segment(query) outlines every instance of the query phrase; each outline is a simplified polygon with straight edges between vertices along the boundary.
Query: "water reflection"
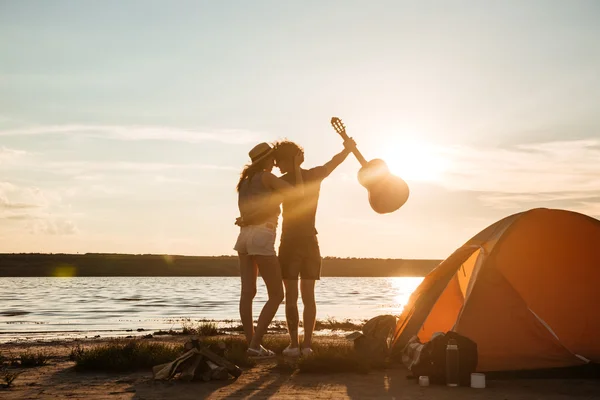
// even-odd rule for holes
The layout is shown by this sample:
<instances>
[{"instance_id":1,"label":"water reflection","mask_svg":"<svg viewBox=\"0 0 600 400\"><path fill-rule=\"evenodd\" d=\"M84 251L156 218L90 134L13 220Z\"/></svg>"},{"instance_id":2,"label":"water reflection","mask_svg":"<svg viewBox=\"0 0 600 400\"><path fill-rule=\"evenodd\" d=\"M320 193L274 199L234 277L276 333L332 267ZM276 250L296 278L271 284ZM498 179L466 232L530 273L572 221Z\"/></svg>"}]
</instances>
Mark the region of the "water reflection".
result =
<instances>
[{"instance_id":1,"label":"water reflection","mask_svg":"<svg viewBox=\"0 0 600 400\"><path fill-rule=\"evenodd\" d=\"M238 307L240 284L238 277L76 277L72 278L1 278L0 283L0 342L9 334L31 332L98 331L118 331L180 328L183 319L239 320ZM338 278L326 277L316 284L316 295L318 303L317 319L333 318L339 320L364 320L383 314L399 315L414 290L424 278ZM266 299L266 289L260 279L254 305L254 313L256 318ZM282 304L274 318L281 321L285 320L285 308ZM301 300L298 307L302 313Z\"/></svg>"}]
</instances>

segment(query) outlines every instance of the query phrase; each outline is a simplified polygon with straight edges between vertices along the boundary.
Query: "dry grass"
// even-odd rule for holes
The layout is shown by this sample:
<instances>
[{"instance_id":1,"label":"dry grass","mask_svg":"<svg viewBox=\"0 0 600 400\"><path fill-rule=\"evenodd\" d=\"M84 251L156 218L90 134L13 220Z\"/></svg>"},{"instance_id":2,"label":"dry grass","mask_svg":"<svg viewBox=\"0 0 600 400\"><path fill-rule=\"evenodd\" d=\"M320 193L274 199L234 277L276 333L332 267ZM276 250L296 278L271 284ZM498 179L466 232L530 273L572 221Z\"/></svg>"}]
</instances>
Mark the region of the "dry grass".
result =
<instances>
[{"instance_id":1,"label":"dry grass","mask_svg":"<svg viewBox=\"0 0 600 400\"><path fill-rule=\"evenodd\" d=\"M0 386L3 388L10 388L15 380L19 376L21 372L12 372L6 369L2 369L0 372L0 378L1 376L3 382Z\"/></svg>"},{"instance_id":2,"label":"dry grass","mask_svg":"<svg viewBox=\"0 0 600 400\"><path fill-rule=\"evenodd\" d=\"M71 358L76 364L76 369L81 371L96 370L111 372L129 371L139 369L148 369L156 365L172 361L184 353L183 346L135 340L115 340L108 343L86 349L78 346L71 350ZM319 341L313 344L314 354L309 357L297 359L282 358L281 353L289 343L288 335L266 335L263 342L265 347L274 351L278 356L279 364L277 368L290 372L297 371L301 373L332 373L349 372L364 373L369 371L373 366L357 355L350 342L342 340L327 340ZM255 365L255 361L248 358L246 339L240 335L227 335L225 336L197 336L199 343L212 349L217 349L219 342L225 344L224 356L237 365L244 368L250 368Z\"/></svg>"},{"instance_id":3,"label":"dry grass","mask_svg":"<svg viewBox=\"0 0 600 400\"><path fill-rule=\"evenodd\" d=\"M134 340L130 341L119 340L115 340L108 343L86 349L78 346L71 351L71 358L76 364L75 368L80 371L98 371L119 372L150 368L156 365L172 361L183 353L183 347L159 343L151 343Z\"/></svg>"},{"instance_id":4,"label":"dry grass","mask_svg":"<svg viewBox=\"0 0 600 400\"><path fill-rule=\"evenodd\" d=\"M20 354L20 365L23 367L29 368L41 366L47 364L49 357L45 353L41 352L33 353L28 352Z\"/></svg>"},{"instance_id":5,"label":"dry grass","mask_svg":"<svg viewBox=\"0 0 600 400\"><path fill-rule=\"evenodd\" d=\"M188 319L183 322L182 327L182 334L185 335L211 336L216 336L220 334L220 333L215 322L202 321L195 325L192 321Z\"/></svg>"},{"instance_id":6,"label":"dry grass","mask_svg":"<svg viewBox=\"0 0 600 400\"><path fill-rule=\"evenodd\" d=\"M285 335L266 335L263 341L264 346L278 354L278 370L289 372L297 370L301 373L334 373L347 372L366 373L373 367L356 353L351 343L342 340L322 342L315 342L312 347L315 354L309 357L296 359L281 358L281 353L289 343L289 338ZM230 336L223 338L200 338L200 343L211 346L219 342L224 342L227 348L226 357L231 361L242 367L251 367L256 363L247 357L246 353L247 347L244 337L240 336Z\"/></svg>"},{"instance_id":7,"label":"dry grass","mask_svg":"<svg viewBox=\"0 0 600 400\"><path fill-rule=\"evenodd\" d=\"M154 336L171 335L171 336L182 335L217 336L225 333L244 332L243 326L239 324L234 326L219 328L216 322L205 320L194 323L190 318L183 321L181 330L160 330L153 333ZM360 330L365 321L359 323L355 323L347 319L340 321L333 318L327 318L329 319L316 321L315 330L349 331ZM285 323L281 321L273 321L268 330L269 333L285 333L287 330ZM235 322L230 320L221 321L221 322L230 323ZM299 325L302 326L302 321Z\"/></svg>"},{"instance_id":8,"label":"dry grass","mask_svg":"<svg viewBox=\"0 0 600 400\"><path fill-rule=\"evenodd\" d=\"M164 330L160 330L153 333L154 336L164 336L171 335L169 336L181 335L182 333L182 332L169 329L171 330L166 331Z\"/></svg>"},{"instance_id":9,"label":"dry grass","mask_svg":"<svg viewBox=\"0 0 600 400\"><path fill-rule=\"evenodd\" d=\"M348 319L341 321L339 321L333 318L329 318L326 320L317 320L315 326L315 330L322 330L327 329L331 330L348 331L361 330L366 320L360 323L356 323L352 322Z\"/></svg>"},{"instance_id":10,"label":"dry grass","mask_svg":"<svg viewBox=\"0 0 600 400\"><path fill-rule=\"evenodd\" d=\"M185 319L182 324L182 331L176 331L171 329L167 331L161 330L154 332L154 336L169 335L187 335L210 336L217 336L222 333L215 322L209 321L201 321L197 324L189 319Z\"/></svg>"}]
</instances>

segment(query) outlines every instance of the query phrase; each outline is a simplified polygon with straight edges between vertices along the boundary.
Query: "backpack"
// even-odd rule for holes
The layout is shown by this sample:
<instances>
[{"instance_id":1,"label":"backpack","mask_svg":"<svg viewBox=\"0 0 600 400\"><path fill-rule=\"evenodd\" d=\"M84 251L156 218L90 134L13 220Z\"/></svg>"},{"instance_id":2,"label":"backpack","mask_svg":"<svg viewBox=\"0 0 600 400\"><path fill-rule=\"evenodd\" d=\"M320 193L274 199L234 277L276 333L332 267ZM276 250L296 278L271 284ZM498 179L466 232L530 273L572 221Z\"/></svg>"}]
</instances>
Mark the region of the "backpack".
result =
<instances>
[{"instance_id":1,"label":"backpack","mask_svg":"<svg viewBox=\"0 0 600 400\"><path fill-rule=\"evenodd\" d=\"M450 339L454 339L457 342L459 351L459 382L461 386L470 386L470 374L476 371L478 359L477 344L468 338L450 330L447 334L441 333L433 337L430 341L418 346L418 354L415 358L415 344L413 340L411 349L408 344L404 352L411 351L411 362L408 366L411 372L414 377L427 376L432 384L446 384L446 347Z\"/></svg>"},{"instance_id":2,"label":"backpack","mask_svg":"<svg viewBox=\"0 0 600 400\"><path fill-rule=\"evenodd\" d=\"M362 328L362 332L355 332L347 336L347 338L354 341L354 348L358 353L372 364L376 365L384 363L387 359L389 355L392 337L397 321L396 317L392 315L379 315L366 322Z\"/></svg>"}]
</instances>

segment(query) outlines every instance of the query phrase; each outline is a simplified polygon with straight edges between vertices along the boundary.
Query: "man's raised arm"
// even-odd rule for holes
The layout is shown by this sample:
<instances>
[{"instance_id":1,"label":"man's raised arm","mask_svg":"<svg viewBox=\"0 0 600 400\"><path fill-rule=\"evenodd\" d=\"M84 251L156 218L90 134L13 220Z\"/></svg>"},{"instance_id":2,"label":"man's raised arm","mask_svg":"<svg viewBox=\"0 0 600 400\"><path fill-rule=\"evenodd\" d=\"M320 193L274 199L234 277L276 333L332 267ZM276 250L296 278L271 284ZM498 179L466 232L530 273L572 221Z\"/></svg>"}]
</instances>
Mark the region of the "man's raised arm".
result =
<instances>
[{"instance_id":1,"label":"man's raised arm","mask_svg":"<svg viewBox=\"0 0 600 400\"><path fill-rule=\"evenodd\" d=\"M322 166L324 178L328 176L343 162L356 146L356 144L352 138L347 139L349 140L344 141L344 150L337 154L329 161Z\"/></svg>"}]
</instances>

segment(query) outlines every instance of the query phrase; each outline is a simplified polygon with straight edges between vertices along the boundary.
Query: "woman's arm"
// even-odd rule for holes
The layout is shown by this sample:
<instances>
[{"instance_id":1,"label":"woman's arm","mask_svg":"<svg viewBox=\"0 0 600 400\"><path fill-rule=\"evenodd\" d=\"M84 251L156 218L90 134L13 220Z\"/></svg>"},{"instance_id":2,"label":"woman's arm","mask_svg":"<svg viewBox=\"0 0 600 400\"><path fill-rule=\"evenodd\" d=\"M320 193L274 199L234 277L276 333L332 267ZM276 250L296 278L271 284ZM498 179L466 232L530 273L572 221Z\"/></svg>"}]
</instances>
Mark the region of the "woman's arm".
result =
<instances>
[{"instance_id":1,"label":"woman's arm","mask_svg":"<svg viewBox=\"0 0 600 400\"><path fill-rule=\"evenodd\" d=\"M271 173L264 173L262 177L264 185L268 188L276 192L283 194L293 190L295 187L282 179L277 177Z\"/></svg>"}]
</instances>

